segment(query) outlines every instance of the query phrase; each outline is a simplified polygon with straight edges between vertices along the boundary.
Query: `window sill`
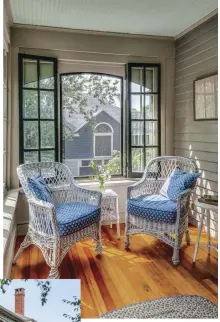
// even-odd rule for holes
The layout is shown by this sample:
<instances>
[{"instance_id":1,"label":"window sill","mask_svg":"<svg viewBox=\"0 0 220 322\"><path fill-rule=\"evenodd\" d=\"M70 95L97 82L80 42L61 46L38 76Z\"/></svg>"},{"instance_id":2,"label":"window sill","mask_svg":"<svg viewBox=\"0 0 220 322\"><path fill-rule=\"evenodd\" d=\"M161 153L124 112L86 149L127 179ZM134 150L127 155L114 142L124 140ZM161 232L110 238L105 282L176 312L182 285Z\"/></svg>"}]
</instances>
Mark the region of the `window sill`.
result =
<instances>
[{"instance_id":1,"label":"window sill","mask_svg":"<svg viewBox=\"0 0 220 322\"><path fill-rule=\"evenodd\" d=\"M119 186L127 186L131 185L140 180L140 178L131 178L119 177L115 177L106 183L106 188L113 187L116 185ZM93 181L87 178L86 179L82 178L79 178L74 181L79 185L84 187L88 187L90 186L94 188L98 188L99 187L99 183L97 181ZM17 190L22 194L24 194L24 191L22 187L21 187Z\"/></svg>"},{"instance_id":2,"label":"window sill","mask_svg":"<svg viewBox=\"0 0 220 322\"><path fill-rule=\"evenodd\" d=\"M140 179L136 179L132 178L132 179L121 177L117 177L119 178L112 178L110 181L106 182L105 186L108 188L113 187L116 185L119 186L126 186L134 184L137 180L141 180ZM79 185L85 187L92 187L97 188L99 187L99 183L97 181L93 181L89 179L77 179L76 182Z\"/></svg>"}]
</instances>

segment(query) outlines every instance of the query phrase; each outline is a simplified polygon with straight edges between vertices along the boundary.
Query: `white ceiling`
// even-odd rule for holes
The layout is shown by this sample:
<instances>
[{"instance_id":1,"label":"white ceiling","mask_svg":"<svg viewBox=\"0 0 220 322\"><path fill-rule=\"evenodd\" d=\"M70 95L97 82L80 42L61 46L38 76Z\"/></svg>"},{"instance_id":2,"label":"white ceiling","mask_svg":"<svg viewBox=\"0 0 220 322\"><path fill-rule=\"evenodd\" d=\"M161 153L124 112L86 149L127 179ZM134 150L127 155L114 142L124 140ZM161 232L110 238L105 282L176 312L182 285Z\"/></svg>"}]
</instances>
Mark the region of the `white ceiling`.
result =
<instances>
[{"instance_id":1,"label":"white ceiling","mask_svg":"<svg viewBox=\"0 0 220 322\"><path fill-rule=\"evenodd\" d=\"M13 19L13 23L46 26L98 31L117 32L135 34L171 36L176 36L218 8L218 0L10 0Z\"/></svg>"}]
</instances>

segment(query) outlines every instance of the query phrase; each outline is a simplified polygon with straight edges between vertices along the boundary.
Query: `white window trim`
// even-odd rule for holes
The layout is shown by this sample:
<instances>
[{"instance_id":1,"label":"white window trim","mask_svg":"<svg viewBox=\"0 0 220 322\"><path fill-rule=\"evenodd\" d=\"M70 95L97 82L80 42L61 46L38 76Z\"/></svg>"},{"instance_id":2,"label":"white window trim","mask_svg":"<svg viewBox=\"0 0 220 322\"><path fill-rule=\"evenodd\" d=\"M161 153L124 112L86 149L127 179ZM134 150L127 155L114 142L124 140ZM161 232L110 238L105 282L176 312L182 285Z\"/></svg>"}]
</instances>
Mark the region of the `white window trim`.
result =
<instances>
[{"instance_id":1,"label":"white window trim","mask_svg":"<svg viewBox=\"0 0 220 322\"><path fill-rule=\"evenodd\" d=\"M94 130L94 134L93 147L93 152L94 158L100 159L101 158L111 158L113 153L113 137L114 131L112 127L109 123L103 122L101 122L97 124ZM96 137L99 136L110 136L111 138L111 155L100 156L96 156L95 152L96 142ZM107 125L111 130L111 132L108 132L96 133L95 130L99 125L103 125L101 124Z\"/></svg>"}]
</instances>

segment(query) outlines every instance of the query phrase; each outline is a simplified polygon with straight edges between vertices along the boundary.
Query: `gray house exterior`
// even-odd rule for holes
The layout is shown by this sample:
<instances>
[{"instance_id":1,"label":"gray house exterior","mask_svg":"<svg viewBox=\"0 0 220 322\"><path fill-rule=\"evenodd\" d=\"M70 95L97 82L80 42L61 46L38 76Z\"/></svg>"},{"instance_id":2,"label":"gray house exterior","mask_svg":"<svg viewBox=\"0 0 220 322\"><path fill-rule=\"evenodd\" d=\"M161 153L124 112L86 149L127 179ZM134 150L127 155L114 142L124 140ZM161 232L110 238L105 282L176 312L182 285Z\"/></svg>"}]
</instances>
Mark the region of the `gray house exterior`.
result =
<instances>
[{"instance_id":1,"label":"gray house exterior","mask_svg":"<svg viewBox=\"0 0 220 322\"><path fill-rule=\"evenodd\" d=\"M93 160L99 164L102 165L106 164L112 157L115 151L120 151L121 141L121 109L115 105L100 105L93 116L94 120L93 126L88 122L86 122L83 116L77 115L74 118L74 115L71 116L66 113L64 116L64 122L71 132L72 137L65 140L63 140L63 145L64 161L70 168L74 176L89 176L92 172L89 163Z\"/></svg>"}]
</instances>

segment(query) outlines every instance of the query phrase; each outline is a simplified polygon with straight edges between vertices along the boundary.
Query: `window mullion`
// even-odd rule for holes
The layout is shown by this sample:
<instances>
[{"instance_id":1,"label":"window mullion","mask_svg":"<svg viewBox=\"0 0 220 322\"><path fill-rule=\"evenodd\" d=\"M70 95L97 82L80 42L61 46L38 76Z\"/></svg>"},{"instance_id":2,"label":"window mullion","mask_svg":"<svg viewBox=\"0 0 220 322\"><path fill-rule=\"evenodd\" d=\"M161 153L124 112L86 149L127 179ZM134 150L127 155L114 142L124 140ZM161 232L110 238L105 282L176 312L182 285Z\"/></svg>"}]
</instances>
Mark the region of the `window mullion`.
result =
<instances>
[{"instance_id":1,"label":"window mullion","mask_svg":"<svg viewBox=\"0 0 220 322\"><path fill-rule=\"evenodd\" d=\"M41 161L42 157L51 160L58 159L58 135L57 102L57 75L54 71L57 70L57 59L49 57L44 57L32 55L19 54L19 98L20 120L20 163ZM45 93L54 92L54 104L48 107L54 110L54 118L51 114L48 119L46 114L41 116L42 104L40 97L41 97L41 79L40 75L41 71L41 65L42 61L50 64L54 66L54 70L50 72L49 76L43 77L43 82L42 89ZM34 147L32 141L25 149L24 134L24 122L29 125L33 122L35 122L37 134L30 126L29 131L31 131L33 139L38 140L38 146ZM51 140L51 144L47 143L52 148L42 148L42 135L45 131L45 126L50 125L50 130L53 130L55 146L52 147L52 132L47 139ZM54 78L54 87L49 87L44 85L44 78L47 79ZM36 95L36 98L32 100L31 92L35 91ZM36 67L30 67L30 63L34 63ZM36 113L32 115L34 106ZM42 154L41 151L49 151L46 153ZM26 114L29 108L30 115ZM52 128L50 121L55 125ZM42 121L49 122L42 124ZM47 104L44 101L43 104ZM41 128L43 124L44 128ZM25 115L24 112L24 107L25 109ZM26 98L26 93L28 94Z\"/></svg>"},{"instance_id":2,"label":"window mullion","mask_svg":"<svg viewBox=\"0 0 220 322\"><path fill-rule=\"evenodd\" d=\"M146 84L146 71L144 66L143 70L143 74L144 82L143 80L144 88L144 92L143 90L144 94L144 116L143 114L144 118L144 133L143 142L144 146L143 150L144 156L143 155L144 164L144 168L145 170L146 162L146 156L145 149L146 141L145 143L146 139L145 141L146 134L145 136L146 126L145 118L146 120L145 109L145 100Z\"/></svg>"},{"instance_id":3,"label":"window mullion","mask_svg":"<svg viewBox=\"0 0 220 322\"><path fill-rule=\"evenodd\" d=\"M38 157L39 161L41 161L41 155L40 151L41 145L41 137L40 120L40 62L38 58L37 61L37 77L38 91L37 89L38 93L38 146L39 144Z\"/></svg>"},{"instance_id":4,"label":"window mullion","mask_svg":"<svg viewBox=\"0 0 220 322\"><path fill-rule=\"evenodd\" d=\"M160 155L160 83L160 64L137 63L129 63L127 67L128 75L127 93L128 105L128 113L129 117L128 122L128 132L129 142L128 146L129 158L128 157L129 165L128 163L129 174L133 177L138 177L142 176L141 168L146 167L149 158L152 154L152 157ZM139 145L135 138L132 142L132 130L134 121L138 121L140 124L143 120L142 130L136 132L139 133L143 133L144 136L141 141L144 145ZM144 110L141 111L141 120L135 119L132 116L136 117L136 111L138 114L138 108L137 104L138 98L143 106ZM152 116L148 115L146 107L146 104L150 106L148 108ZM157 100L154 99L152 103L150 99L151 95L158 98ZM134 99L134 105L132 102L132 95L136 95L137 98ZM137 69L141 69L143 71L138 75ZM157 107L157 118L154 113ZM140 83L144 88L136 86ZM148 69L153 71L153 73L148 73ZM156 135L158 135L158 142L156 142ZM141 92L136 91L139 87ZM145 152L149 151L149 155ZM132 158L133 152L135 156ZM157 130L156 134L154 130Z\"/></svg>"}]
</instances>

